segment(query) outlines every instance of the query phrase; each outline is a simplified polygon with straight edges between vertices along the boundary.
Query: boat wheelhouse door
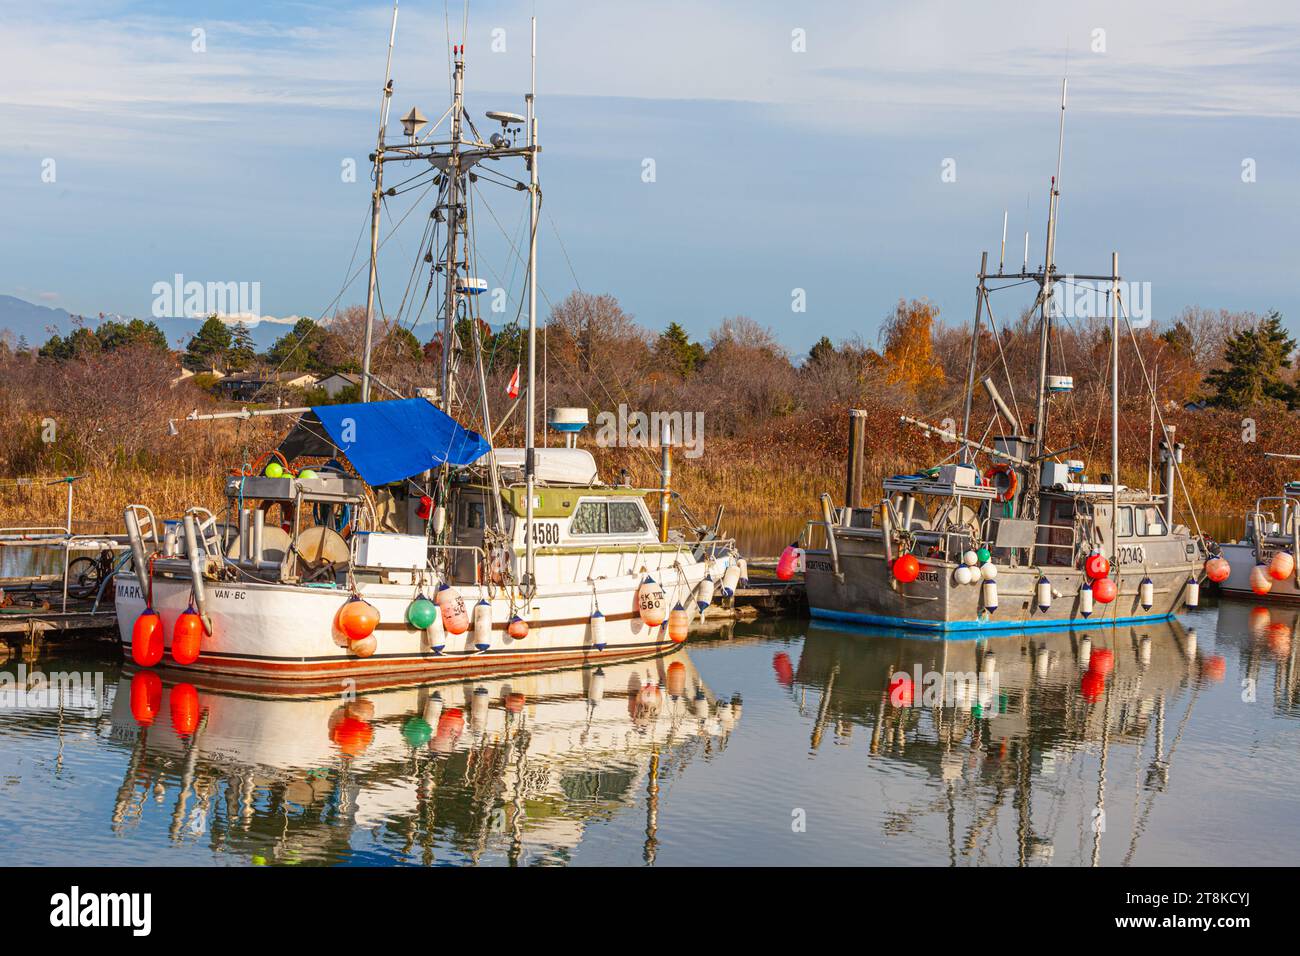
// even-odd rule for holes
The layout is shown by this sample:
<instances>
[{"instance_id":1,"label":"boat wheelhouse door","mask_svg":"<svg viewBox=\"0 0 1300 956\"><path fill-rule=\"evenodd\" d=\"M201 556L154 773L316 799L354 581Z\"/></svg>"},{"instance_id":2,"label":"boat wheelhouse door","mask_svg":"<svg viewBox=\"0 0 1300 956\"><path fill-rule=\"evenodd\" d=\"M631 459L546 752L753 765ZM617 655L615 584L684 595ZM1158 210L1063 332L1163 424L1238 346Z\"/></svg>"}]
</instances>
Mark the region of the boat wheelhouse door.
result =
<instances>
[{"instance_id":1,"label":"boat wheelhouse door","mask_svg":"<svg viewBox=\"0 0 1300 956\"><path fill-rule=\"evenodd\" d=\"M478 566L478 556L485 543L485 534L488 517L488 500L486 491L462 488L455 492L454 503L453 544L457 546L453 552L452 571L453 579L458 583L473 583L477 580Z\"/></svg>"}]
</instances>

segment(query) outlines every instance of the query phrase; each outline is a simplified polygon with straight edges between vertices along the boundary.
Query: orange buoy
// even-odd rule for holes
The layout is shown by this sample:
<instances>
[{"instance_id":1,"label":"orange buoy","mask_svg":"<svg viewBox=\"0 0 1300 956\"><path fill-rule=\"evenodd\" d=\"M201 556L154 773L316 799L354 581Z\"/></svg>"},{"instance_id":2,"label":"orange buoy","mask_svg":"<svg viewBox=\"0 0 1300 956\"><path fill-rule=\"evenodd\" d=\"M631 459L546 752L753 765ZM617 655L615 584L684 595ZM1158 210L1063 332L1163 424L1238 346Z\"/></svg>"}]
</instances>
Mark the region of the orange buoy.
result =
<instances>
[{"instance_id":1,"label":"orange buoy","mask_svg":"<svg viewBox=\"0 0 1300 956\"><path fill-rule=\"evenodd\" d=\"M687 638L689 628L686 610L679 601L668 616L668 635L674 643L683 643Z\"/></svg>"},{"instance_id":2,"label":"orange buoy","mask_svg":"<svg viewBox=\"0 0 1300 956\"><path fill-rule=\"evenodd\" d=\"M1292 628L1284 623L1278 622L1269 626L1266 633L1269 649L1278 658L1285 658L1290 652L1292 640Z\"/></svg>"},{"instance_id":3,"label":"orange buoy","mask_svg":"<svg viewBox=\"0 0 1300 956\"><path fill-rule=\"evenodd\" d=\"M163 625L157 612L151 607L146 607L133 624L132 639L132 656L135 663L143 667L153 667L161 661L164 649Z\"/></svg>"},{"instance_id":4,"label":"orange buoy","mask_svg":"<svg viewBox=\"0 0 1300 956\"><path fill-rule=\"evenodd\" d=\"M681 661L674 661L667 667L666 688L671 697L681 697L685 695L686 681L686 667Z\"/></svg>"},{"instance_id":5,"label":"orange buoy","mask_svg":"<svg viewBox=\"0 0 1300 956\"><path fill-rule=\"evenodd\" d=\"M463 600L456 589L445 583L438 588L435 600L442 615L444 628L447 633L456 636L464 635L470 628L470 619Z\"/></svg>"},{"instance_id":6,"label":"orange buoy","mask_svg":"<svg viewBox=\"0 0 1300 956\"><path fill-rule=\"evenodd\" d=\"M667 615L666 602L666 596L661 586L651 577L647 576L637 590L637 609L642 622L649 627L658 627L663 623Z\"/></svg>"},{"instance_id":7,"label":"orange buoy","mask_svg":"<svg viewBox=\"0 0 1300 956\"><path fill-rule=\"evenodd\" d=\"M1280 581L1290 577L1295 570L1296 562L1294 557L1288 552L1280 550L1273 555L1268 568L1268 574L1275 580Z\"/></svg>"},{"instance_id":8,"label":"orange buoy","mask_svg":"<svg viewBox=\"0 0 1300 956\"><path fill-rule=\"evenodd\" d=\"M1226 672L1226 659L1220 655L1210 655L1201 660L1201 673L1204 678L1217 683L1223 682Z\"/></svg>"},{"instance_id":9,"label":"orange buoy","mask_svg":"<svg viewBox=\"0 0 1300 956\"><path fill-rule=\"evenodd\" d=\"M351 757L360 756L369 746L373 738L373 729L369 723L354 716L345 716L335 727L331 734L331 739L344 755Z\"/></svg>"},{"instance_id":10,"label":"orange buoy","mask_svg":"<svg viewBox=\"0 0 1300 956\"><path fill-rule=\"evenodd\" d=\"M1272 581L1266 566L1259 564L1252 569L1250 576L1250 585L1253 592L1257 595L1263 596L1267 594L1271 591Z\"/></svg>"},{"instance_id":11,"label":"orange buoy","mask_svg":"<svg viewBox=\"0 0 1300 956\"><path fill-rule=\"evenodd\" d=\"M1262 639L1271 623L1271 613L1268 607L1256 606L1248 614L1248 628L1253 638Z\"/></svg>"},{"instance_id":12,"label":"orange buoy","mask_svg":"<svg viewBox=\"0 0 1300 956\"><path fill-rule=\"evenodd\" d=\"M434 739L432 743L433 748L436 752L449 753L463 732L464 726L464 715L462 710L458 708L450 708L443 711L438 720Z\"/></svg>"},{"instance_id":13,"label":"orange buoy","mask_svg":"<svg viewBox=\"0 0 1300 956\"><path fill-rule=\"evenodd\" d=\"M505 701L505 708L508 713L517 714L521 713L526 702L526 696L521 693L515 692L507 695Z\"/></svg>"},{"instance_id":14,"label":"orange buoy","mask_svg":"<svg viewBox=\"0 0 1300 956\"><path fill-rule=\"evenodd\" d=\"M174 625L171 647L172 658L178 665L191 665L199 656L204 624L192 604L177 619Z\"/></svg>"},{"instance_id":15,"label":"orange buoy","mask_svg":"<svg viewBox=\"0 0 1300 956\"><path fill-rule=\"evenodd\" d=\"M510 619L507 629L507 633L512 639L521 640L527 637L529 633L529 624L517 614Z\"/></svg>"},{"instance_id":16,"label":"orange buoy","mask_svg":"<svg viewBox=\"0 0 1300 956\"><path fill-rule=\"evenodd\" d=\"M1229 562L1220 556L1209 558L1205 563L1204 568L1207 578L1214 583L1221 583L1227 579L1232 571Z\"/></svg>"},{"instance_id":17,"label":"orange buoy","mask_svg":"<svg viewBox=\"0 0 1300 956\"><path fill-rule=\"evenodd\" d=\"M1098 552L1094 552L1087 557L1084 564L1084 568L1085 572L1090 579L1098 579L1108 576L1110 568L1107 558L1102 554Z\"/></svg>"},{"instance_id":18,"label":"orange buoy","mask_svg":"<svg viewBox=\"0 0 1300 956\"><path fill-rule=\"evenodd\" d=\"M199 699L196 688L191 683L182 683L175 686L171 691L169 704L172 724L178 735L185 736L192 735L197 728L200 715Z\"/></svg>"},{"instance_id":19,"label":"orange buoy","mask_svg":"<svg viewBox=\"0 0 1300 956\"><path fill-rule=\"evenodd\" d=\"M133 675L130 690L130 705L132 716L142 728L152 724L161 709L162 683L158 674L153 671L141 671Z\"/></svg>"},{"instance_id":20,"label":"orange buoy","mask_svg":"<svg viewBox=\"0 0 1300 956\"><path fill-rule=\"evenodd\" d=\"M1106 604L1111 602L1116 598L1118 591L1114 579L1107 577L1103 577L1095 580L1092 588L1094 600L1098 603Z\"/></svg>"},{"instance_id":21,"label":"orange buoy","mask_svg":"<svg viewBox=\"0 0 1300 956\"><path fill-rule=\"evenodd\" d=\"M337 616L338 629L352 642L364 640L372 635L380 621L379 613L374 606L354 595L340 609Z\"/></svg>"},{"instance_id":22,"label":"orange buoy","mask_svg":"<svg viewBox=\"0 0 1300 956\"><path fill-rule=\"evenodd\" d=\"M920 572L920 564L916 557L910 553L902 555L895 560L892 567L894 577L901 583L909 583L916 580Z\"/></svg>"}]
</instances>

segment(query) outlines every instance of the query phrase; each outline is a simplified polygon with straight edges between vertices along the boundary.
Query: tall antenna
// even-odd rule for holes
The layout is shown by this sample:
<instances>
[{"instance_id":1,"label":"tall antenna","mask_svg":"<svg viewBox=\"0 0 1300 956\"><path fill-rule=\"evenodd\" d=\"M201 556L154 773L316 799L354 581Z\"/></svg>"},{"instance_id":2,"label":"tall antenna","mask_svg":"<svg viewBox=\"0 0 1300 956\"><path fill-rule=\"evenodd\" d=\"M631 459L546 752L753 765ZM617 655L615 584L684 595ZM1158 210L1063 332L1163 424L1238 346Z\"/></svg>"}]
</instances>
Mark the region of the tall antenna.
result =
<instances>
[{"instance_id":1,"label":"tall antenna","mask_svg":"<svg viewBox=\"0 0 1300 956\"><path fill-rule=\"evenodd\" d=\"M1004 217L1002 233L1001 248L998 273L1002 275L1005 258L1008 220L1008 212L1004 209Z\"/></svg>"}]
</instances>

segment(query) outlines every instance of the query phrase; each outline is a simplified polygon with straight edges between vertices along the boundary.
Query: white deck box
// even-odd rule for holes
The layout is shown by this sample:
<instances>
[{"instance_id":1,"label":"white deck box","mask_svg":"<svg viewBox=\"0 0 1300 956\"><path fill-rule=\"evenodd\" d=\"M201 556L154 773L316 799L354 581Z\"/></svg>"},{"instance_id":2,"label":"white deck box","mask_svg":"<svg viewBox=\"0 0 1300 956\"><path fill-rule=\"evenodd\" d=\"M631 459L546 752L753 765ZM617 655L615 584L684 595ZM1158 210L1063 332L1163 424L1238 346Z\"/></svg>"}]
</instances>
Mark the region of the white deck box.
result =
<instances>
[{"instance_id":1,"label":"white deck box","mask_svg":"<svg viewBox=\"0 0 1300 956\"><path fill-rule=\"evenodd\" d=\"M360 567L411 570L419 570L425 568L427 561L427 542L424 536L377 532L357 532L355 546L356 564Z\"/></svg>"}]
</instances>

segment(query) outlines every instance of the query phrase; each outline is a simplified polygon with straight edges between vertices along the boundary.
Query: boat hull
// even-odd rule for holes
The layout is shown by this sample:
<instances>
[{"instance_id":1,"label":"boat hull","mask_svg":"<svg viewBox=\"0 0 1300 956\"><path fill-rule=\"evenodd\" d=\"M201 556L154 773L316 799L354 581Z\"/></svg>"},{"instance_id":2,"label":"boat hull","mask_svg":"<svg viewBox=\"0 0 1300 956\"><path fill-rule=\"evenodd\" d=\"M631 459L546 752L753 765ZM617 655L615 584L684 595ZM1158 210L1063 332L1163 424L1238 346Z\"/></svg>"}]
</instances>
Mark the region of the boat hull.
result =
<instances>
[{"instance_id":1,"label":"boat hull","mask_svg":"<svg viewBox=\"0 0 1300 956\"><path fill-rule=\"evenodd\" d=\"M1229 577L1218 586L1222 595L1256 601L1300 602L1300 591L1293 575L1279 581L1271 579L1271 588L1266 595L1258 595L1253 591L1250 581L1251 572L1260 560L1267 564L1271 559L1277 547L1266 547L1261 557L1257 559L1254 545L1248 541L1220 545L1222 557L1228 561L1231 569Z\"/></svg>"},{"instance_id":2,"label":"boat hull","mask_svg":"<svg viewBox=\"0 0 1300 956\"><path fill-rule=\"evenodd\" d=\"M1084 572L1071 567L1035 568L1000 567L996 581L998 594L996 610L983 606L983 583L957 584L954 579L955 563L920 558L921 572L915 581L905 584L893 581L881 554L846 548L841 540L839 555L841 574L835 575L828 551L807 551L806 585L811 616L822 619L944 633L1061 628L1153 621L1169 618L1184 606L1186 585L1199 566L1190 561L1151 568L1120 568L1117 598L1109 604L1094 602L1093 612L1085 617L1080 606ZM1045 610L1038 606L1037 585L1044 572L1053 588L1052 602ZM1140 602L1139 584L1145 576L1153 581L1153 604L1145 609Z\"/></svg>"},{"instance_id":3,"label":"boat hull","mask_svg":"<svg viewBox=\"0 0 1300 956\"><path fill-rule=\"evenodd\" d=\"M334 620L349 596L346 590L255 582L206 586L206 600L213 631L203 636L200 656L186 671L304 680L398 673L432 675L445 671L478 673L523 667L594 663L606 659L653 654L674 648L665 624L650 628L635 611L640 575L624 576L543 589L528 608L513 606L502 590L473 586L457 588L470 614L481 598L492 606L492 630L487 649L479 649L473 626L462 635L417 630L405 622L406 610L416 594L410 585L361 585L359 594L379 611L378 648L370 657L356 657ZM175 666L169 650L175 622L190 604L189 578L154 578L152 607L160 614L165 637L164 666ZM116 580L117 621L123 654L131 658L133 622L146 607L142 589L132 574ZM663 569L656 575L672 602L686 597L710 570L719 575L726 559ZM517 613L530 624L528 636L516 640L506 632L511 617ZM598 607L605 619L602 648L595 646L590 618Z\"/></svg>"}]
</instances>

